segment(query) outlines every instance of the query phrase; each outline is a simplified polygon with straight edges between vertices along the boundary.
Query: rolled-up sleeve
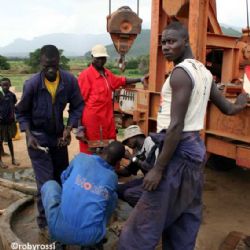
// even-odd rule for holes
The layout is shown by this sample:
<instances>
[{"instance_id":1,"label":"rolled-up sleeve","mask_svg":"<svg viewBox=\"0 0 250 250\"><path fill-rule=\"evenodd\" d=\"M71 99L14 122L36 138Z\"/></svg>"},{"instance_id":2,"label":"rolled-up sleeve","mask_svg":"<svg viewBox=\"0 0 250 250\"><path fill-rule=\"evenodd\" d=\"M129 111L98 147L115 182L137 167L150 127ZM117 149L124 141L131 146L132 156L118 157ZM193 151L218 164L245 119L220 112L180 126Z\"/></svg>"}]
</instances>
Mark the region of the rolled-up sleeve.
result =
<instances>
[{"instance_id":1,"label":"rolled-up sleeve","mask_svg":"<svg viewBox=\"0 0 250 250\"><path fill-rule=\"evenodd\" d=\"M117 76L110 72L110 80L111 78L110 84L113 90L114 90L125 85L126 83L126 78L123 76Z\"/></svg>"}]
</instances>

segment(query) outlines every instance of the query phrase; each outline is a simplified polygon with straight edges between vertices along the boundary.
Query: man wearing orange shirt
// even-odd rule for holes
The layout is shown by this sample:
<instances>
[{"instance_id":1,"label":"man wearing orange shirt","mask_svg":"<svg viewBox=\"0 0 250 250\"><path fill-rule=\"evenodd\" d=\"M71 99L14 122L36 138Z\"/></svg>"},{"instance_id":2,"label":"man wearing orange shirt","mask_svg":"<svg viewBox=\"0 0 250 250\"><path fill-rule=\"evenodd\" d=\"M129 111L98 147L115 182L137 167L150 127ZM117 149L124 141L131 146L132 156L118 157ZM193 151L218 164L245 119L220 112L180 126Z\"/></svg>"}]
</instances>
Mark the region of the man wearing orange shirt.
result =
<instances>
[{"instance_id":1,"label":"man wearing orange shirt","mask_svg":"<svg viewBox=\"0 0 250 250\"><path fill-rule=\"evenodd\" d=\"M117 76L104 67L108 56L106 48L100 44L93 47L91 51L92 59L92 63L87 69L83 70L79 76L78 81L81 93L85 103L85 105L82 116L82 124L85 130L85 137L84 139L89 140L112 139L116 139L116 133L113 110L112 92L122 86L139 82L143 82L143 78L130 79L123 76ZM81 137L80 144L80 151L86 153L91 153L88 149L88 145Z\"/></svg>"}]
</instances>

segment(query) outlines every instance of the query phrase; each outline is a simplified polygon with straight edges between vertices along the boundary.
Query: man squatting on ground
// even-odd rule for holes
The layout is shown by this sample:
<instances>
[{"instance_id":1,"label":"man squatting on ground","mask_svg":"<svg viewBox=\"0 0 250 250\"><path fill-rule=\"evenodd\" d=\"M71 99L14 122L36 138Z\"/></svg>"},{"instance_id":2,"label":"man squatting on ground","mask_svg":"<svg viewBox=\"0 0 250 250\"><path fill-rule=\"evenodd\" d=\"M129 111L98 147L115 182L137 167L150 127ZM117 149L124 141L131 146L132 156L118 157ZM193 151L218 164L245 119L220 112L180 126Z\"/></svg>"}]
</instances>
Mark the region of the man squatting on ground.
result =
<instances>
[{"instance_id":1,"label":"man squatting on ground","mask_svg":"<svg viewBox=\"0 0 250 250\"><path fill-rule=\"evenodd\" d=\"M202 207L203 168L205 160L205 146L199 135L199 131L202 129L208 100L209 99L225 114L230 115L236 114L247 106L247 94L240 94L233 105L221 95L214 82L211 74L202 63L194 59L189 42L188 30L180 22L171 22L163 31L161 41L163 54L167 60L174 63L174 68L164 84L161 93L160 109L158 113L157 124L158 138L163 141L163 147L153 167L144 178L143 185L145 190L137 204L131 213L123 228L120 236L118 250L154 250L162 236L162 249L189 250L194 249L196 237L201 223Z\"/></svg>"},{"instance_id":2,"label":"man squatting on ground","mask_svg":"<svg viewBox=\"0 0 250 250\"><path fill-rule=\"evenodd\" d=\"M44 184L41 189L42 197L51 238L65 244L85 246L90 246L101 242L105 236L106 232L106 226L116 206L117 200L116 190L117 190L118 179L115 173L114 168L124 155L125 149L121 142L114 141L104 148L100 156L96 155L91 155L80 153L72 160L68 168L61 174L62 187L55 181L49 181Z\"/></svg>"},{"instance_id":3,"label":"man squatting on ground","mask_svg":"<svg viewBox=\"0 0 250 250\"><path fill-rule=\"evenodd\" d=\"M152 168L157 157L159 153L159 148L160 146L154 137L155 133L151 133L147 138L138 125L131 125L125 129L124 134L124 138L122 143L127 146L133 150L132 155L127 149L124 157L130 160L129 165L123 168L118 169L116 172L119 176L127 177L132 175L136 175L140 169L144 175ZM130 206L134 207L141 196L144 190L142 185L144 176L140 178L137 178L122 184L118 184L118 189L117 193L119 198L129 203Z\"/></svg>"},{"instance_id":4,"label":"man squatting on ground","mask_svg":"<svg viewBox=\"0 0 250 250\"><path fill-rule=\"evenodd\" d=\"M41 49L40 61L43 69L25 82L21 99L16 108L16 114L21 130L26 133L26 137L28 152L35 174L38 191L38 198L37 202L39 214L37 220L38 225L40 229L45 229L47 224L40 195L41 186L48 180L55 180L60 183L60 174L68 167L68 152L67 147L70 143L71 138L70 133L72 127L77 127L82 114L83 102L80 92L77 80L73 75L59 68L60 55L58 49L53 45L44 45ZM63 112L68 102L69 104L69 117L65 128L63 118ZM38 148L39 146L48 147L48 153Z\"/></svg>"}]
</instances>

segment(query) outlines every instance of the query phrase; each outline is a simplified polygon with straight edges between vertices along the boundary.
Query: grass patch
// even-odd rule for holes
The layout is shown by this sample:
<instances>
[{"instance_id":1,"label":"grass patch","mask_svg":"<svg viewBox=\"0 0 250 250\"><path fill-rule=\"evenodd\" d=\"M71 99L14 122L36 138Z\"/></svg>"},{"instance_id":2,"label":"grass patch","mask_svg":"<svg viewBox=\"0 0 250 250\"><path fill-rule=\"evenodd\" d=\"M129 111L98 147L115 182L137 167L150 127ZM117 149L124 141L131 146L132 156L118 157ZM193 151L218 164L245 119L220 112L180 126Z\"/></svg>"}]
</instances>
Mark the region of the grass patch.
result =
<instances>
[{"instance_id":1,"label":"grass patch","mask_svg":"<svg viewBox=\"0 0 250 250\"><path fill-rule=\"evenodd\" d=\"M0 74L1 76L9 78L11 81L12 86L16 87L15 88L15 91L18 92L22 92L24 82L32 76L32 74L19 74L10 72L6 73L8 72L2 72L1 70Z\"/></svg>"},{"instance_id":2,"label":"grass patch","mask_svg":"<svg viewBox=\"0 0 250 250\"><path fill-rule=\"evenodd\" d=\"M16 93L17 92L22 92L24 82L32 76L33 75L27 73L29 69L27 65L24 62L24 60L11 60L7 62L9 62L11 66L11 70L0 70L0 78L5 77L11 78L10 79L12 84L15 88ZM78 77L79 73L88 66L89 62L80 57L78 58L71 58L69 64L71 73ZM114 74L118 75L122 75L131 78L138 78L142 77L142 75L138 73L138 69L126 69L125 72L121 72L118 68L111 68L111 70Z\"/></svg>"}]
</instances>

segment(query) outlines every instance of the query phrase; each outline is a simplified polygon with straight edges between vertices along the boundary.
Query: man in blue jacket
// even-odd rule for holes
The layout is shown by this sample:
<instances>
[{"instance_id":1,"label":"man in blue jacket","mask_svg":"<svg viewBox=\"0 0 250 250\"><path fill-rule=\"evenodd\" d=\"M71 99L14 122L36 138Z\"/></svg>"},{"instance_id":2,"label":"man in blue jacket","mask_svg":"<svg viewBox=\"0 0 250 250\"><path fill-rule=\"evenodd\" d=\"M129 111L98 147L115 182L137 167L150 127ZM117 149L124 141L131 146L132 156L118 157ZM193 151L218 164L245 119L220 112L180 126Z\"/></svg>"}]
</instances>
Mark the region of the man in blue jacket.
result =
<instances>
[{"instance_id":1,"label":"man in blue jacket","mask_svg":"<svg viewBox=\"0 0 250 250\"><path fill-rule=\"evenodd\" d=\"M116 205L117 199L116 191L118 182L117 176L114 171L114 167L121 159L124 155L125 149L121 142L113 141L103 151L100 156L94 155L89 155L82 153L78 154L70 163L69 167L61 174L62 188L56 181L48 181L42 187L41 192L50 234L52 239L64 244L78 245L83 246L91 246L101 242L105 235L107 223Z\"/></svg>"},{"instance_id":2,"label":"man in blue jacket","mask_svg":"<svg viewBox=\"0 0 250 250\"><path fill-rule=\"evenodd\" d=\"M16 116L19 123L21 131L26 133L27 146L30 159L35 173L38 190L38 198L37 202L39 214L37 220L38 225L42 233L45 229L47 224L40 195L40 188L47 180L55 180L60 182L60 174L68 167L68 154L67 147L70 142L70 132L73 127L77 127L82 114L83 104L83 100L78 86L77 79L71 74L59 68L60 55L58 49L53 45L46 45L41 48L40 62L42 67L41 71L33 76L25 82L21 99L16 108ZM67 121L67 126L64 126L63 117L63 112L67 104L69 104L69 117Z\"/></svg>"}]
</instances>

